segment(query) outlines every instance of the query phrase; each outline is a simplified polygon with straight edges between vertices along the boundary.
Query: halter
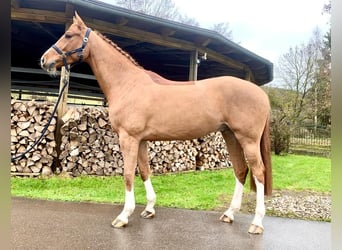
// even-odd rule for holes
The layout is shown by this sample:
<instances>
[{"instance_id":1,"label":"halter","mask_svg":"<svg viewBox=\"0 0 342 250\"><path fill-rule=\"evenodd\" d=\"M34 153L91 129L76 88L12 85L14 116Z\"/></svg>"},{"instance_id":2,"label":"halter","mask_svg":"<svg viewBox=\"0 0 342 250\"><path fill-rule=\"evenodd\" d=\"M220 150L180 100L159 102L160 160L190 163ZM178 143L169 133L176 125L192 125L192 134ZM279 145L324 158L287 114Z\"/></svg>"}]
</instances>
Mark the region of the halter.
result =
<instances>
[{"instance_id":1,"label":"halter","mask_svg":"<svg viewBox=\"0 0 342 250\"><path fill-rule=\"evenodd\" d=\"M86 33L83 39L82 46L76 49L65 52L64 52L58 48L56 44L55 43L52 47L58 54L62 56L63 60L63 63L67 71L70 71L70 68L68 64L67 63L67 57L75 53L77 53L77 55L79 59L77 63L73 65L73 66L82 62L83 58L83 53L86 46L88 42L89 35L91 31L91 28L87 28Z\"/></svg>"}]
</instances>

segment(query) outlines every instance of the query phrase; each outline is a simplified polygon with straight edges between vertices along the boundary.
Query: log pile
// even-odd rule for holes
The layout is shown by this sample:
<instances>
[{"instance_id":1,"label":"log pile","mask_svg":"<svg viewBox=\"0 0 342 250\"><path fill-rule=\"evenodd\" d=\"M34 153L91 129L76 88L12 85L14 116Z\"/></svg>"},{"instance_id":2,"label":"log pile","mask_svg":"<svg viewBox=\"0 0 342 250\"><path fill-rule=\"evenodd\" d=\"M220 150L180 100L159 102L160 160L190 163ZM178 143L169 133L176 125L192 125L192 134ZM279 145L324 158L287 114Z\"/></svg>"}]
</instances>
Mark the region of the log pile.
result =
<instances>
[{"instance_id":1,"label":"log pile","mask_svg":"<svg viewBox=\"0 0 342 250\"><path fill-rule=\"evenodd\" d=\"M171 172L177 172L184 171L195 170L196 162L196 155L197 153L191 141L187 140L188 141L159 141L149 142L149 151L150 166L152 171L157 174L161 174Z\"/></svg>"},{"instance_id":2,"label":"log pile","mask_svg":"<svg viewBox=\"0 0 342 250\"><path fill-rule=\"evenodd\" d=\"M194 145L197 151L196 160L196 170L210 170L219 169L227 167L231 165L225 142L220 131L215 133L211 133L201 138L193 140Z\"/></svg>"},{"instance_id":3,"label":"log pile","mask_svg":"<svg viewBox=\"0 0 342 250\"><path fill-rule=\"evenodd\" d=\"M60 131L61 135L61 143L57 146L55 139L56 118L53 119L41 143L31 152L26 154L22 160L11 163L11 172L15 174L30 175L49 174L55 160L61 166L55 169L56 174L67 173L74 176L85 175L93 175L106 176L123 174L123 159L120 149L118 135L112 131L108 118L107 108L97 107L83 107L70 107L68 111L62 118L63 124ZM217 169L229 167L228 155L222 135L217 131L199 139L183 141L162 141L148 142L148 148L151 169L156 174L185 171L213 169ZM17 155L26 150L39 136L53 109L53 104L32 101L27 102L12 100L11 111L11 155ZM61 151L58 157L56 150L58 146Z\"/></svg>"},{"instance_id":4,"label":"log pile","mask_svg":"<svg viewBox=\"0 0 342 250\"><path fill-rule=\"evenodd\" d=\"M59 156L61 167L58 171L72 173L73 176L77 176L82 174L93 175L121 175L123 172L123 159L120 151L118 135L112 131L111 127L108 121L107 110L103 108L95 108L83 107L81 108L73 108L69 109L62 119L64 123L61 128L61 133L62 137L60 146L61 152Z\"/></svg>"},{"instance_id":5,"label":"log pile","mask_svg":"<svg viewBox=\"0 0 342 250\"><path fill-rule=\"evenodd\" d=\"M61 129L62 138L60 147L61 151L59 158L62 167L57 171L71 173L74 177L82 174L93 175L122 175L123 171L123 159L120 151L118 135L112 131L108 118L108 113L106 108L100 108L81 107L79 108L70 108L62 119L64 123ZM149 142L149 153L150 165L153 172L159 174L170 172L176 172L193 170L216 169L230 166L228 160L228 154L222 136L218 133L213 133L201 139L182 141L161 141Z\"/></svg>"},{"instance_id":6,"label":"log pile","mask_svg":"<svg viewBox=\"0 0 342 250\"><path fill-rule=\"evenodd\" d=\"M14 100L11 100L11 155L16 156L26 151L37 139L40 136L43 129L51 115L53 108L52 104L45 102L44 103L32 101L26 102ZM47 175L51 174L51 170L54 159L57 155L56 150L56 144L54 132L55 132L56 120L55 116L48 127L42 140L35 148L35 149L25 154L22 159L11 163L11 173L14 175L38 175L40 174Z\"/></svg>"}]
</instances>

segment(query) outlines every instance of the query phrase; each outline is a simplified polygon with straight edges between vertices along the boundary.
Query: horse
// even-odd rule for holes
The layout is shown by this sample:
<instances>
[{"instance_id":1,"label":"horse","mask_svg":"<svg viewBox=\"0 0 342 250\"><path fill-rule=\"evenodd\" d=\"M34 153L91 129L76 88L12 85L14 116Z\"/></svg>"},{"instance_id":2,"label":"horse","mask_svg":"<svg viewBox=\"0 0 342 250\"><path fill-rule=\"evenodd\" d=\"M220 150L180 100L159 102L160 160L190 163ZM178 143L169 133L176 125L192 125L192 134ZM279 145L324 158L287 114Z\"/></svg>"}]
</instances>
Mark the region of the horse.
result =
<instances>
[{"instance_id":1,"label":"horse","mask_svg":"<svg viewBox=\"0 0 342 250\"><path fill-rule=\"evenodd\" d=\"M56 75L57 70L63 66L69 69L70 65L81 62L89 64L108 103L108 109L109 121L113 129L119 136L119 142L124 162L124 168L125 200L122 212L112 221L113 228L122 228L128 224L129 217L135 210L134 184L135 170L137 165L146 191L147 204L140 216L144 218L153 218L155 214L156 195L152 185L148 154L148 146L147 141L180 140L196 139L216 131L220 131L225 141L233 167L236 184L229 208L218 218L223 222L230 223L234 222L234 213L240 209L245 181L250 170L251 189L256 191L256 202L255 215L248 230L249 234L262 234L264 230L262 222L265 212L264 196L272 194L272 174L269 125L270 115L270 103L267 95L260 87L248 81L231 76L223 76L188 82L180 82L168 80L153 72L145 69L141 66L126 52L115 43L97 31L88 28L79 15L75 11L72 24L56 43L46 50L40 59L40 65L49 75Z\"/></svg>"}]
</instances>

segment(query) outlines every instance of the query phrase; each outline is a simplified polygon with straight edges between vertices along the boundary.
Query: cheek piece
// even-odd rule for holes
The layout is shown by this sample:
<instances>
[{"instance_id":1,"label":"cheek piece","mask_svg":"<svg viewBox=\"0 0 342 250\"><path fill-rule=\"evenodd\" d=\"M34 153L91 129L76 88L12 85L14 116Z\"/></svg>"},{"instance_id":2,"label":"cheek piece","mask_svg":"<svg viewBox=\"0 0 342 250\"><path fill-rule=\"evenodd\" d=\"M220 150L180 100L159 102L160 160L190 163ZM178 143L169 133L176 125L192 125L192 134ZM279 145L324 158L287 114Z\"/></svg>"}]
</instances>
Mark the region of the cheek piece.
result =
<instances>
[{"instance_id":1,"label":"cheek piece","mask_svg":"<svg viewBox=\"0 0 342 250\"><path fill-rule=\"evenodd\" d=\"M70 72L70 68L68 64L67 63L67 57L75 53L77 53L77 55L79 59L77 63L71 66L74 66L82 62L83 58L83 53L86 46L88 42L88 38L91 31L91 28L87 28L86 33L83 39L81 47L80 47L76 49L65 52L64 52L58 48L56 44L55 43L52 47L58 54L62 56L64 65L68 72L69 70Z\"/></svg>"}]
</instances>

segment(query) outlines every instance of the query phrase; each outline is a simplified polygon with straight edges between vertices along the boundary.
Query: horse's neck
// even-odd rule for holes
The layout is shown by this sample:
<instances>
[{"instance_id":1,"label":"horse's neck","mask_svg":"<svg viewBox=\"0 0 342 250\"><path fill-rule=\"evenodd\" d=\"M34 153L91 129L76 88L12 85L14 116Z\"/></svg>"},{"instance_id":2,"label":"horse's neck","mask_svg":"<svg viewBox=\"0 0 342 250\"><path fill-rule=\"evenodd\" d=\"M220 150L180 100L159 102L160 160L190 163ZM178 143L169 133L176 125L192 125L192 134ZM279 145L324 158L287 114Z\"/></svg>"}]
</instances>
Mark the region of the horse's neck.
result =
<instances>
[{"instance_id":1,"label":"horse's neck","mask_svg":"<svg viewBox=\"0 0 342 250\"><path fill-rule=\"evenodd\" d=\"M108 100L114 98L113 95L120 95L125 89L133 87L131 85L136 83L135 79L140 75L144 76L144 71L137 66L132 63L129 59L101 37L94 33L93 36L89 40L88 47L89 45L89 55L86 61L90 66L98 82L100 87Z\"/></svg>"}]
</instances>

